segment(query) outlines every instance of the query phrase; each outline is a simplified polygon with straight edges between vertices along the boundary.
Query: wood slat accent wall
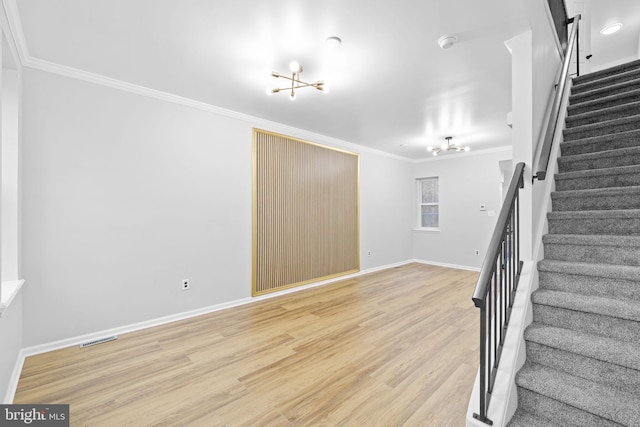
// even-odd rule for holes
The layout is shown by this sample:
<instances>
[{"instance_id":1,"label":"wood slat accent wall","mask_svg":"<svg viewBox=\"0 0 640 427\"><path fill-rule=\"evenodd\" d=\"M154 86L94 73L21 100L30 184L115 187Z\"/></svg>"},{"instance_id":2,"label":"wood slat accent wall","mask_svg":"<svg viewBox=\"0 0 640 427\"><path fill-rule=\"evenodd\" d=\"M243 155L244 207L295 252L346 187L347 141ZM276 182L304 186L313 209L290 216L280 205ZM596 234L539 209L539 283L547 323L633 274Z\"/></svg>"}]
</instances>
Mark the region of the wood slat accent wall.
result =
<instances>
[{"instance_id":1,"label":"wood slat accent wall","mask_svg":"<svg viewBox=\"0 0 640 427\"><path fill-rule=\"evenodd\" d=\"M253 296L259 295L359 271L359 154L349 152L261 130L254 128L253 146Z\"/></svg>"}]
</instances>

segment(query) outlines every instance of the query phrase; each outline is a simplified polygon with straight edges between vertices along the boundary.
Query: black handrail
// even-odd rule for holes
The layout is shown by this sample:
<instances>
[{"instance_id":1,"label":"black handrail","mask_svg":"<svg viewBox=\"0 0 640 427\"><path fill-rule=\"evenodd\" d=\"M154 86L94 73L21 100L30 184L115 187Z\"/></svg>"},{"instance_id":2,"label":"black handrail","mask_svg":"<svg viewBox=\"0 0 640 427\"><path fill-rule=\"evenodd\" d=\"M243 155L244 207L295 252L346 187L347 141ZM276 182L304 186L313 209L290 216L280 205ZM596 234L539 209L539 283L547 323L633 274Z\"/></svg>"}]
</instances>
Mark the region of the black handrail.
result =
<instances>
[{"instance_id":1,"label":"black handrail","mask_svg":"<svg viewBox=\"0 0 640 427\"><path fill-rule=\"evenodd\" d=\"M570 64L574 49L574 45L579 52L579 24L582 16L578 14L573 18L569 19L567 23L573 23L571 34L569 38L569 42L565 56L561 73L553 101L552 108L547 123L547 128L540 156L537 165L537 170L533 178L540 180L545 180L555 133L557 129L561 104L566 90ZM580 76L579 61L578 56L577 65L577 75Z\"/></svg>"},{"instance_id":2,"label":"black handrail","mask_svg":"<svg viewBox=\"0 0 640 427\"><path fill-rule=\"evenodd\" d=\"M520 259L520 242L519 189L524 187L523 177L525 164L520 162L516 166L482 266L472 299L476 307L480 309L480 402L479 413L474 413L473 417L492 426L492 421L487 418L487 411L493 388L498 365L503 347L514 298L523 263Z\"/></svg>"}]
</instances>

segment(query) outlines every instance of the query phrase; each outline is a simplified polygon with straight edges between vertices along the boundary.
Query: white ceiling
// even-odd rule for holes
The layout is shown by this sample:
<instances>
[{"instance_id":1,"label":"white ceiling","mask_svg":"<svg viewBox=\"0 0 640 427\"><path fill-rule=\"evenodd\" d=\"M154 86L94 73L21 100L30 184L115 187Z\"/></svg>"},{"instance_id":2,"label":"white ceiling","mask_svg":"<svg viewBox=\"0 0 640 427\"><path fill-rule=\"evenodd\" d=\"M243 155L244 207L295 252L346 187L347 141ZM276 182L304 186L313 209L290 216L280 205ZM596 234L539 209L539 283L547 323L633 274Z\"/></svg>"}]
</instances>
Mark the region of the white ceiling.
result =
<instances>
[{"instance_id":1,"label":"white ceiling","mask_svg":"<svg viewBox=\"0 0 640 427\"><path fill-rule=\"evenodd\" d=\"M449 134L454 142L478 150L511 144L510 130L506 125L506 115L511 109L511 58L503 42L522 31L526 22L522 0L405 0L360 2L345 0L306 1L302 0L240 0L230 1L194 0L32 0L16 2L29 56L311 131L413 159L428 158L427 145L440 145ZM270 76L272 70L285 73L292 59L304 65L303 80L325 80L331 90L326 95L312 89L299 90L292 103L285 92L268 96L264 89L283 84ZM460 40L451 50L441 50L436 43L441 35L454 33ZM334 54L325 52L324 39L336 35L344 41ZM588 0L594 3L635 5L639 0Z\"/></svg>"},{"instance_id":2,"label":"white ceiling","mask_svg":"<svg viewBox=\"0 0 640 427\"><path fill-rule=\"evenodd\" d=\"M586 15L590 22L591 36L590 40L591 44L589 53L593 55L590 61L594 69L600 68L629 59L638 59L639 51L640 27L640 0L587 0L586 7ZM616 33L608 36L601 35L600 30L605 26L618 22L623 23L622 29Z\"/></svg>"}]
</instances>

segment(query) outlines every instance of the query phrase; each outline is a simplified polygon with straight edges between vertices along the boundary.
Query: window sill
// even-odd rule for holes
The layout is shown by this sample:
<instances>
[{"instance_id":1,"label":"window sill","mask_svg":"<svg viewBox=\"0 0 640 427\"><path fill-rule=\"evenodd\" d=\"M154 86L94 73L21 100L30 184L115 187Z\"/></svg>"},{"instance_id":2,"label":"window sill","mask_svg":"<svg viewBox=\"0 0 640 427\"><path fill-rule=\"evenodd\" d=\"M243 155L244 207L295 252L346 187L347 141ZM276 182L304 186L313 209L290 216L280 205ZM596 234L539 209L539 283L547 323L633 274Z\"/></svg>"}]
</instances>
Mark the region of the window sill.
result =
<instances>
[{"instance_id":1,"label":"window sill","mask_svg":"<svg viewBox=\"0 0 640 427\"><path fill-rule=\"evenodd\" d=\"M2 282L1 286L0 295L0 318L3 314L8 308L20 290L25 281L23 280L8 281Z\"/></svg>"},{"instance_id":2,"label":"window sill","mask_svg":"<svg viewBox=\"0 0 640 427\"><path fill-rule=\"evenodd\" d=\"M416 232L440 232L440 228L414 228L413 231Z\"/></svg>"}]
</instances>

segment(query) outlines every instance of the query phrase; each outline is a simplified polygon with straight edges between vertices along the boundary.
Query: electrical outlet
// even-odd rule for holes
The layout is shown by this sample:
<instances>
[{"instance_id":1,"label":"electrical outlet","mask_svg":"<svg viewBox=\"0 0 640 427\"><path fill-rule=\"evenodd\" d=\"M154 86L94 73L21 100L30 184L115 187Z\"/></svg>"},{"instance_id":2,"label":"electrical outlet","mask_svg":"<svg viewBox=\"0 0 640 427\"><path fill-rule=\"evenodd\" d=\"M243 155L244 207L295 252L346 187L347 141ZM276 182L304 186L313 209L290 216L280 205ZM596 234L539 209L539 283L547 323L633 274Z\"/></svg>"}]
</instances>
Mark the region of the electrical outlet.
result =
<instances>
[{"instance_id":1,"label":"electrical outlet","mask_svg":"<svg viewBox=\"0 0 640 427\"><path fill-rule=\"evenodd\" d=\"M370 250L367 251L367 256L372 256L372 251Z\"/></svg>"},{"instance_id":2,"label":"electrical outlet","mask_svg":"<svg viewBox=\"0 0 640 427\"><path fill-rule=\"evenodd\" d=\"M191 289L190 288L190 283L189 279L183 279L181 282L181 288L183 291Z\"/></svg>"},{"instance_id":3,"label":"electrical outlet","mask_svg":"<svg viewBox=\"0 0 640 427\"><path fill-rule=\"evenodd\" d=\"M478 255L479 255L479 250L475 250L475 254Z\"/></svg>"}]
</instances>

